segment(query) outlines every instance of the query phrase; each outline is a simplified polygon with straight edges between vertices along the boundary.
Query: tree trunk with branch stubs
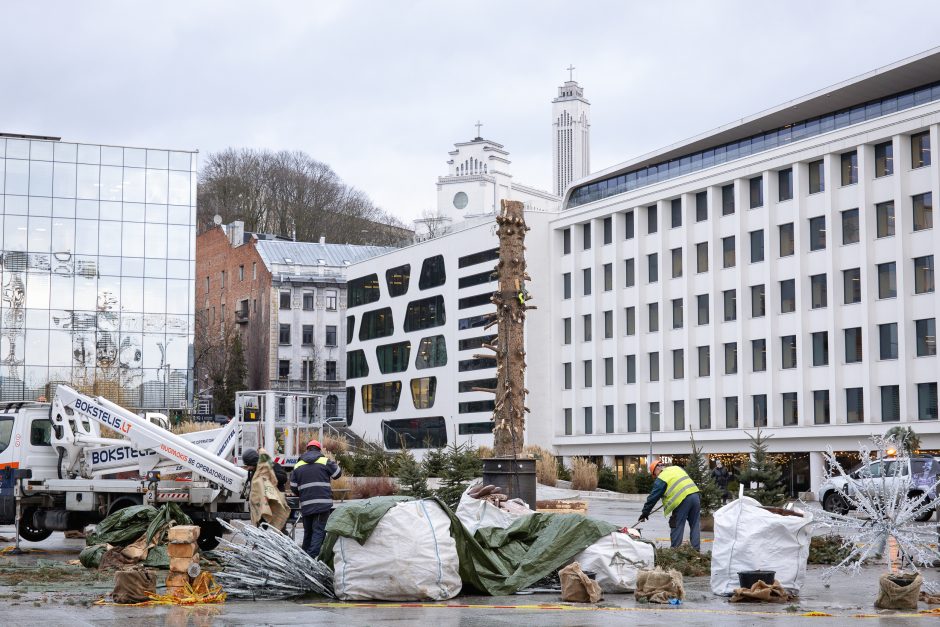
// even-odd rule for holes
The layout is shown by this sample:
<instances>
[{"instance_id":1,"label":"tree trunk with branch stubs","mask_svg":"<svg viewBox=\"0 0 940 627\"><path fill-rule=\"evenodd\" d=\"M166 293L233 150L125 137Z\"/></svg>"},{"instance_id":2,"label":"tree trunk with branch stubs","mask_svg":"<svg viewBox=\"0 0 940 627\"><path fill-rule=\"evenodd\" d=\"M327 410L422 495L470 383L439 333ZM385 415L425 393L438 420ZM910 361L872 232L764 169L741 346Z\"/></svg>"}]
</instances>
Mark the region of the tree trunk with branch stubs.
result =
<instances>
[{"instance_id":1,"label":"tree trunk with branch stubs","mask_svg":"<svg viewBox=\"0 0 940 627\"><path fill-rule=\"evenodd\" d=\"M526 311L535 308L528 304L529 296L525 286L527 280L524 239L529 228L524 219L523 202L502 200L500 213L496 218L499 241L499 260L495 269L499 284L498 289L490 298L496 306L495 320L489 324L498 324L497 341L489 347L496 352L497 368L494 416L494 457L517 457L523 452L526 405L524 335Z\"/></svg>"}]
</instances>

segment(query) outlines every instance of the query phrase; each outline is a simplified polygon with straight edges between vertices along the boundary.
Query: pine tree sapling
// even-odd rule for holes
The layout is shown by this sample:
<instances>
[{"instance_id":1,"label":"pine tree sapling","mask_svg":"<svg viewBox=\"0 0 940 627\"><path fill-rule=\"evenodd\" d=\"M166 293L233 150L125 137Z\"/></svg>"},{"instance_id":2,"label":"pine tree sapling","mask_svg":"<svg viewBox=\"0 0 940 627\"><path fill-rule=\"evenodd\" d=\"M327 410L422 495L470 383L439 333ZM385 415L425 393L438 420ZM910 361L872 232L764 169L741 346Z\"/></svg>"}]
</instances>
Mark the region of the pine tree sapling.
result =
<instances>
[{"instance_id":1,"label":"pine tree sapling","mask_svg":"<svg viewBox=\"0 0 940 627\"><path fill-rule=\"evenodd\" d=\"M439 488L433 493L453 510L457 507L459 500L473 478L477 476L481 463L476 454L476 450L466 443L458 445L454 443L445 448L444 464L440 474L441 482Z\"/></svg>"},{"instance_id":2,"label":"pine tree sapling","mask_svg":"<svg viewBox=\"0 0 940 627\"><path fill-rule=\"evenodd\" d=\"M745 487L745 494L766 506L779 506L783 504L786 498L784 486L781 480L782 472L780 468L770 457L768 450L769 446L768 441L772 436L764 437L759 427L755 435L747 434L751 441L750 445L752 450L749 467L739 474L738 479ZM752 487L755 483L757 487Z\"/></svg>"},{"instance_id":3,"label":"pine tree sapling","mask_svg":"<svg viewBox=\"0 0 940 627\"><path fill-rule=\"evenodd\" d=\"M920 440L911 427L907 427L895 426L887 431L885 437L896 442L903 453L909 455L913 455L920 447Z\"/></svg>"},{"instance_id":4,"label":"pine tree sapling","mask_svg":"<svg viewBox=\"0 0 940 627\"><path fill-rule=\"evenodd\" d=\"M702 453L702 448L696 443L690 426L690 438L692 450L687 463L684 469L699 489L701 504L701 514L706 516L712 513L721 506L721 500L720 491L715 483L710 470L707 456Z\"/></svg>"},{"instance_id":5,"label":"pine tree sapling","mask_svg":"<svg viewBox=\"0 0 940 627\"><path fill-rule=\"evenodd\" d=\"M617 490L618 480L613 469L607 466L601 466L598 470L598 483L597 487L604 490L615 491Z\"/></svg>"},{"instance_id":6,"label":"pine tree sapling","mask_svg":"<svg viewBox=\"0 0 940 627\"><path fill-rule=\"evenodd\" d=\"M409 450L403 448L396 457L399 483L401 494L419 499L431 496L431 492L427 484L427 474L422 464L418 463L415 459L413 455Z\"/></svg>"}]
</instances>

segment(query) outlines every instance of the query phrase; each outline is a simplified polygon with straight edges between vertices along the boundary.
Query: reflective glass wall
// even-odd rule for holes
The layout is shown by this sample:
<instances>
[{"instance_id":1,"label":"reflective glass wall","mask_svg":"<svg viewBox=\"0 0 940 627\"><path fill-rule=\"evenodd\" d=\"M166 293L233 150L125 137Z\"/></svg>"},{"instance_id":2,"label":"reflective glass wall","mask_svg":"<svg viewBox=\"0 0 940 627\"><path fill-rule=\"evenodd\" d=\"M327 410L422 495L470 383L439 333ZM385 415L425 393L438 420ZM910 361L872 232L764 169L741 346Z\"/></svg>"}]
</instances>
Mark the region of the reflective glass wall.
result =
<instances>
[{"instance_id":1,"label":"reflective glass wall","mask_svg":"<svg viewBox=\"0 0 940 627\"><path fill-rule=\"evenodd\" d=\"M196 153L6 138L0 137L0 394L0 401L51 398L56 383L67 383L132 408L180 408L190 395L193 330L194 228L196 197Z\"/></svg>"}]
</instances>

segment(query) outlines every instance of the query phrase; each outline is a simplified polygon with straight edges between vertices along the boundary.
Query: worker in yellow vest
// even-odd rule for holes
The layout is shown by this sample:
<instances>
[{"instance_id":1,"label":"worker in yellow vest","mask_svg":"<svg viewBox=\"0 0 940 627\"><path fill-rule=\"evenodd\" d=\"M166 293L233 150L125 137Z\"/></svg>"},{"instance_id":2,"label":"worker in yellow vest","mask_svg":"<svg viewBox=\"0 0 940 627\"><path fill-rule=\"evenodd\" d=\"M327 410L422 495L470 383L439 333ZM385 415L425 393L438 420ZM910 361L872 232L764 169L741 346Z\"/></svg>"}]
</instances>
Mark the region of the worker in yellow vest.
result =
<instances>
[{"instance_id":1,"label":"worker in yellow vest","mask_svg":"<svg viewBox=\"0 0 940 627\"><path fill-rule=\"evenodd\" d=\"M671 531L671 547L675 548L681 545L684 533L685 522L689 522L690 532L690 543L696 551L700 551L700 503L699 488L683 469L676 466L668 466L657 459L651 463L649 468L655 479L650 493L644 505L639 521L642 522L648 519L657 501L663 500L664 515L668 517Z\"/></svg>"}]
</instances>

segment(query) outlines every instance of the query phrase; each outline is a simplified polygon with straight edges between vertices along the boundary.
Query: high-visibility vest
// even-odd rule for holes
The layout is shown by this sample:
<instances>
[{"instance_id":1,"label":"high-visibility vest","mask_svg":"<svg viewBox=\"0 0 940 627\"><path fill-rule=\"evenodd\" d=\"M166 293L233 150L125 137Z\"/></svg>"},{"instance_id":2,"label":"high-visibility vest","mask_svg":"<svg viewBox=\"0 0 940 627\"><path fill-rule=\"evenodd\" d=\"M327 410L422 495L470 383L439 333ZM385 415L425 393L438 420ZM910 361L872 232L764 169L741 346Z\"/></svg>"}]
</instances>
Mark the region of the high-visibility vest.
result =
<instances>
[{"instance_id":1,"label":"high-visibility vest","mask_svg":"<svg viewBox=\"0 0 940 627\"><path fill-rule=\"evenodd\" d=\"M688 475L682 468L675 466L670 466L663 469L657 478L666 483L666 490L662 498L664 505L664 515L669 516L689 494L699 493L699 489Z\"/></svg>"},{"instance_id":2,"label":"high-visibility vest","mask_svg":"<svg viewBox=\"0 0 940 627\"><path fill-rule=\"evenodd\" d=\"M329 459L325 456L321 456L313 463L324 465L326 465ZM302 460L298 460L294 467L295 469L307 464L308 463Z\"/></svg>"}]
</instances>

